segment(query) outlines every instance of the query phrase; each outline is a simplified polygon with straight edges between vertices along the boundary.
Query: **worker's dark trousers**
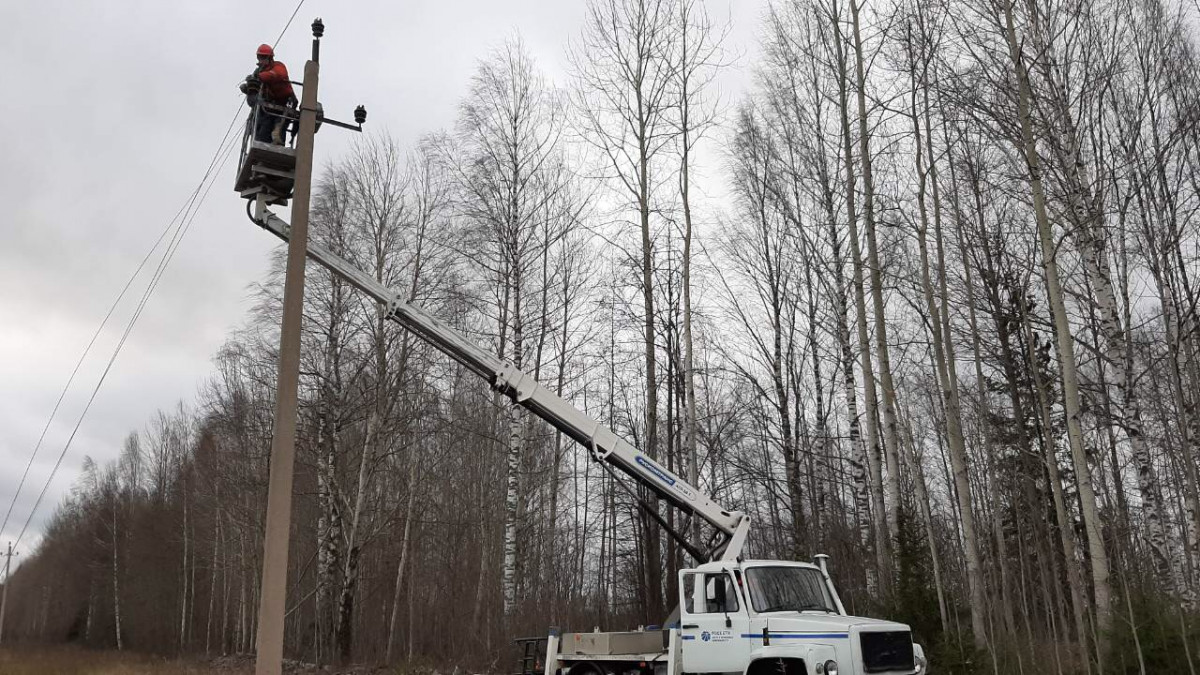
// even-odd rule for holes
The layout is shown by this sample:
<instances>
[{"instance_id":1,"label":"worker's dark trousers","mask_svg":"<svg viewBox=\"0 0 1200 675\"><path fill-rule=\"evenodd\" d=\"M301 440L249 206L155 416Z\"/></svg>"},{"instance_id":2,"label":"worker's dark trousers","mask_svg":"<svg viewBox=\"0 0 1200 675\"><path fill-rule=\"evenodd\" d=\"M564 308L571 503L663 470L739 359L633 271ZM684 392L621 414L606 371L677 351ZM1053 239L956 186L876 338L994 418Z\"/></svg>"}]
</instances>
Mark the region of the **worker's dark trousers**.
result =
<instances>
[{"instance_id":1,"label":"worker's dark trousers","mask_svg":"<svg viewBox=\"0 0 1200 675\"><path fill-rule=\"evenodd\" d=\"M266 112L266 110L258 110L258 122L254 127L254 141L265 143L271 143L271 132L276 126L287 122L281 118L280 115L276 115ZM284 129L280 131L280 137L283 138L283 131L288 128L284 125Z\"/></svg>"},{"instance_id":2,"label":"worker's dark trousers","mask_svg":"<svg viewBox=\"0 0 1200 675\"><path fill-rule=\"evenodd\" d=\"M265 143L271 143L272 139L272 131L277 124L281 121L279 117L262 110L258 111L255 133L255 140Z\"/></svg>"}]
</instances>

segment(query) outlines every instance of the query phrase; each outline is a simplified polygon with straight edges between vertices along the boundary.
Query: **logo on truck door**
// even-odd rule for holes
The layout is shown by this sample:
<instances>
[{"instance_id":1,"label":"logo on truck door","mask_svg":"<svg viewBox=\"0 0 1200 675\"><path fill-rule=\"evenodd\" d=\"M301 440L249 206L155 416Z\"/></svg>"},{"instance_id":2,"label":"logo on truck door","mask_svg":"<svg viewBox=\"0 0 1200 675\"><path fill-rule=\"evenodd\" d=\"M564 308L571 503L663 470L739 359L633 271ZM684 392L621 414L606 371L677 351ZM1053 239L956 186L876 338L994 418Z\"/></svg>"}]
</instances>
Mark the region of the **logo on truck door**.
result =
<instances>
[{"instance_id":1,"label":"logo on truck door","mask_svg":"<svg viewBox=\"0 0 1200 675\"><path fill-rule=\"evenodd\" d=\"M725 642L730 641L733 637L732 631L724 630L717 631L703 631L700 636L701 640L705 642Z\"/></svg>"}]
</instances>

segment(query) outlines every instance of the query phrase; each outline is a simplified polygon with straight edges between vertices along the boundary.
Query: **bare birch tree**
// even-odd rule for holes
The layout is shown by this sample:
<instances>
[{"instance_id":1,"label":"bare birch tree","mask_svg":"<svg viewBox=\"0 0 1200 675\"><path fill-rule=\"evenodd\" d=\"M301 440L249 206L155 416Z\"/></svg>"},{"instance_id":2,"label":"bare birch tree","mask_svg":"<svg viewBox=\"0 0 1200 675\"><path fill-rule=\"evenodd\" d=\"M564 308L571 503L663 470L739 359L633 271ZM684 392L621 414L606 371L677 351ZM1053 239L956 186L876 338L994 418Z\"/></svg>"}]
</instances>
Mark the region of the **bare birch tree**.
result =
<instances>
[{"instance_id":1,"label":"bare birch tree","mask_svg":"<svg viewBox=\"0 0 1200 675\"><path fill-rule=\"evenodd\" d=\"M619 191L636 212L636 225L640 232L639 286L642 298L642 327L644 347L645 391L643 450L653 459L658 457L659 395L654 284L656 224L652 223L652 212L656 211L655 193L662 181L659 155L668 150L676 132L670 120L676 104L671 95L677 79L673 54L678 48L674 4L671 0L590 0L584 32L571 57L576 81L576 109L585 138L601 152ZM646 620L656 621L665 615L662 596L661 535L649 515L642 515L641 527L647 547L643 569ZM658 509L657 498L645 495L651 508Z\"/></svg>"}]
</instances>

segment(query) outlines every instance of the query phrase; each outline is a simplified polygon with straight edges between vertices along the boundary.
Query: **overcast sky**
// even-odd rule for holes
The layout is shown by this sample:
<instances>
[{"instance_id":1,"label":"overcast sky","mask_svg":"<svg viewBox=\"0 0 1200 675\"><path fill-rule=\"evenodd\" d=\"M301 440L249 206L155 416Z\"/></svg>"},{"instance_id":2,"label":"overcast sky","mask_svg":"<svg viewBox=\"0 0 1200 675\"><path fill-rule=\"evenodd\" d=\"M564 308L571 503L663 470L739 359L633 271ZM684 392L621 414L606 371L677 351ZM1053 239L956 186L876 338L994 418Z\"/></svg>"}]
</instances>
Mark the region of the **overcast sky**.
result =
<instances>
[{"instance_id":1,"label":"overcast sky","mask_svg":"<svg viewBox=\"0 0 1200 675\"><path fill-rule=\"evenodd\" d=\"M0 42L0 119L0 449L0 519L8 508L21 475L73 366L129 276L199 181L229 121L243 110L236 86L253 67L256 45L276 40L296 1L43 0L5 5L5 36ZM450 126L477 62L510 36L520 35L544 72L557 83L565 83L565 46L581 29L584 0L407 0L400 2L306 0L276 51L297 80L301 79L314 16L324 19L320 97L329 116L348 120L356 103L368 106L370 130L389 133L408 146L425 133ZM212 355L249 309L248 285L262 279L275 238L251 226L232 187L234 165L226 165L87 415L20 546L27 552L36 543L44 523L76 481L85 455L103 463L115 457L127 433L144 428L156 410L191 402L210 371ZM0 541L15 540L116 344L147 278L145 273L105 329L56 415ZM745 94L764 0L708 0L715 17L732 22L727 45L742 58L720 78L723 100L734 103ZM352 133L331 130L317 137L317 166L335 160L351 140Z\"/></svg>"}]
</instances>

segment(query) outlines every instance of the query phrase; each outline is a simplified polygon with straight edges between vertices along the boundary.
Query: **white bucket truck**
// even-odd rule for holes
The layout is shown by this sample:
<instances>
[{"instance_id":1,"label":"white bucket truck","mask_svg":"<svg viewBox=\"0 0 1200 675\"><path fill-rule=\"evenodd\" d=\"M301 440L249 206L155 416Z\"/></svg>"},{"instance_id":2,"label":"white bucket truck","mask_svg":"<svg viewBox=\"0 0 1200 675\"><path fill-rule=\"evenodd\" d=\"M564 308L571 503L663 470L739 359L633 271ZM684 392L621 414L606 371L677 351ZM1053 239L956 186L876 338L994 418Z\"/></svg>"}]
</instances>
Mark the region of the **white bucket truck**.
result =
<instances>
[{"instance_id":1,"label":"white bucket truck","mask_svg":"<svg viewBox=\"0 0 1200 675\"><path fill-rule=\"evenodd\" d=\"M666 629L610 633L563 633L549 636L543 675L606 675L627 674L679 675L683 673L735 673L749 675L919 675L927 672L923 649L912 641L908 625L847 615L826 571L823 556L818 556L821 565L775 561L715 561L679 572L679 621Z\"/></svg>"},{"instance_id":2,"label":"white bucket truck","mask_svg":"<svg viewBox=\"0 0 1200 675\"><path fill-rule=\"evenodd\" d=\"M321 245L308 242L307 256L381 303L390 318L486 380L494 388L585 447L592 457L616 477L617 469L684 513L706 520L715 530L711 545L702 551L669 526L656 509L643 506L702 565L679 572L679 608L666 629L612 632L564 633L550 636L539 667L527 662L522 670L549 675L668 675L710 673L755 675L923 675L927 668L921 647L913 642L907 625L847 615L828 574L823 555L814 563L742 560L750 519L743 513L722 508L710 498L513 365L478 346L419 307L405 301L404 293L391 290ZM268 210L267 205L285 203L287 194L241 180L237 189L251 202L253 222L287 241L291 227ZM241 172L260 170L253 155L246 157Z\"/></svg>"}]
</instances>

